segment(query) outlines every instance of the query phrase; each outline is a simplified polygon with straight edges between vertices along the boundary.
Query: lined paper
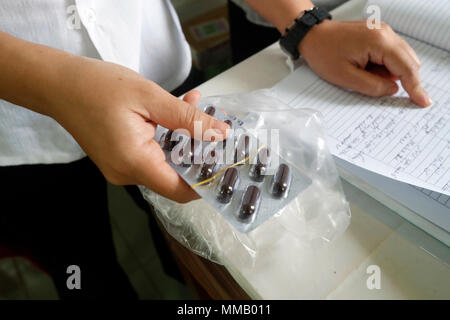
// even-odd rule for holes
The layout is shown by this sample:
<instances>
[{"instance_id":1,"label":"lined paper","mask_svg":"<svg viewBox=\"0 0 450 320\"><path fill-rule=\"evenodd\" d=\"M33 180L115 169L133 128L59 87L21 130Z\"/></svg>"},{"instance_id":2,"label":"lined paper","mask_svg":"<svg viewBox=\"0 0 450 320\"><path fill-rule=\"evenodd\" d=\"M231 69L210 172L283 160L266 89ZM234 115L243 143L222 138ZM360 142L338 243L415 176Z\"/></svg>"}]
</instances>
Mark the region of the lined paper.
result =
<instances>
[{"instance_id":1,"label":"lined paper","mask_svg":"<svg viewBox=\"0 0 450 320\"><path fill-rule=\"evenodd\" d=\"M396 31L440 48L450 51L450 0L369 0L367 6L372 5L376 5L380 8L381 20L389 24Z\"/></svg>"},{"instance_id":2,"label":"lined paper","mask_svg":"<svg viewBox=\"0 0 450 320\"><path fill-rule=\"evenodd\" d=\"M429 199L434 200L442 206L447 209L450 209L450 196L439 193L422 188L416 187L414 185L414 188L423 194Z\"/></svg>"},{"instance_id":3,"label":"lined paper","mask_svg":"<svg viewBox=\"0 0 450 320\"><path fill-rule=\"evenodd\" d=\"M433 107L423 109L415 106L402 89L393 97L373 98L341 89L322 80L305 65L301 66L293 73L275 86L274 91L281 100L293 107L311 108L321 111L327 124L328 144L333 154L351 163L396 180L446 195L450 194L450 53L408 37L403 37L415 49L422 62L421 75L423 85L434 101Z\"/></svg>"},{"instance_id":4,"label":"lined paper","mask_svg":"<svg viewBox=\"0 0 450 320\"><path fill-rule=\"evenodd\" d=\"M392 199L414 213L419 215L450 234L450 197L446 195L394 180L382 175L377 174L343 160L336 157L335 159L338 166L348 174L349 182L353 183L355 179L362 181L363 185L366 184L372 188L367 190L370 195L385 203L385 199L377 197L376 192L377 191L387 197ZM430 232L434 232L427 226L422 224L420 220L412 218L412 223ZM397 206L392 209L407 219L411 219L409 212L402 210L400 212ZM443 240L445 244L450 244L448 236L443 235L433 234L436 238ZM355 183L360 187L359 183Z\"/></svg>"}]
</instances>

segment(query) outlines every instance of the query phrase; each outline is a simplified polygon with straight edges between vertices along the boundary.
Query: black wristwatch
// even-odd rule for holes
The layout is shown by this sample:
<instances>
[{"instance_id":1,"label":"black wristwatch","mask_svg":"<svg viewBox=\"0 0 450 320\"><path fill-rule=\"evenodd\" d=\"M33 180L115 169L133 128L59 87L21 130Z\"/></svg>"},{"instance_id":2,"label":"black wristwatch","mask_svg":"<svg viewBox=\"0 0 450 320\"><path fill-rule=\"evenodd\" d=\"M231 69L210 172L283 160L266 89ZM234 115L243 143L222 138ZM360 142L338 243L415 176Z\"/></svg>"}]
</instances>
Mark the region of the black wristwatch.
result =
<instances>
[{"instance_id":1,"label":"black wristwatch","mask_svg":"<svg viewBox=\"0 0 450 320\"><path fill-rule=\"evenodd\" d=\"M323 20L328 19L332 19L332 16L325 10L319 7L315 7L305 11L297 18L294 21L286 30L285 34L281 37L279 41L281 49L290 57L294 60L298 59L300 56L298 49L299 44L305 36L316 24L320 24Z\"/></svg>"}]
</instances>

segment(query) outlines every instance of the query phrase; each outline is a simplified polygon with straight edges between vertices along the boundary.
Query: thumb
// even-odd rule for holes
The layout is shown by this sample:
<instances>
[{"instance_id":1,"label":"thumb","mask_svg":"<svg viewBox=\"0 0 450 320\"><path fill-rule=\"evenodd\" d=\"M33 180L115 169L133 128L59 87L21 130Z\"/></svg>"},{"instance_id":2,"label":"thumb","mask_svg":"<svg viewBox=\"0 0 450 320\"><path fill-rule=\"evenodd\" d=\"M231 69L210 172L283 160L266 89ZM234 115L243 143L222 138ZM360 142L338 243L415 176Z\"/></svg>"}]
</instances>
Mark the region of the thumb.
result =
<instances>
[{"instance_id":1,"label":"thumb","mask_svg":"<svg viewBox=\"0 0 450 320\"><path fill-rule=\"evenodd\" d=\"M197 105L198 105L201 95L201 94L199 91L195 90L191 90L184 95L183 100L184 101L195 107Z\"/></svg>"},{"instance_id":2,"label":"thumb","mask_svg":"<svg viewBox=\"0 0 450 320\"><path fill-rule=\"evenodd\" d=\"M395 94L399 88L395 81L386 77L381 76L377 74L359 68L351 64L346 73L341 79L341 85L349 88L369 96L375 97L391 95Z\"/></svg>"},{"instance_id":3,"label":"thumb","mask_svg":"<svg viewBox=\"0 0 450 320\"><path fill-rule=\"evenodd\" d=\"M227 124L203 112L194 106L198 104L200 97L200 92L193 90L185 94L183 100L171 96L169 100L151 113L153 121L171 130L184 129L188 130L192 137L201 140L206 140L202 137L210 137L213 135L215 139L222 140L226 138L227 132L230 128ZM196 134L201 134L201 137L195 137Z\"/></svg>"}]
</instances>

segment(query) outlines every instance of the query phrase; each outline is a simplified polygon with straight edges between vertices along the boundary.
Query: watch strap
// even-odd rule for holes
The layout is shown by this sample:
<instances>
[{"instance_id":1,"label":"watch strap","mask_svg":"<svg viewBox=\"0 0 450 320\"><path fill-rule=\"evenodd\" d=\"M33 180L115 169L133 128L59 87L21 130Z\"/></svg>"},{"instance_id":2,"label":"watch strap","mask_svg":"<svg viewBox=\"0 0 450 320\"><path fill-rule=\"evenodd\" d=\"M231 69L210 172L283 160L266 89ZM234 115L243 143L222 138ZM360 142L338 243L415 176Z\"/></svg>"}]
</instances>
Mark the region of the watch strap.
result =
<instances>
[{"instance_id":1,"label":"watch strap","mask_svg":"<svg viewBox=\"0 0 450 320\"><path fill-rule=\"evenodd\" d=\"M327 11L319 7L315 7L310 10L304 11L301 16L295 19L294 24L290 28L286 29L286 33L280 38L280 46L295 60L299 58L300 54L298 50L298 46L302 40L306 35L315 25L320 23L326 19L331 19L332 17Z\"/></svg>"}]
</instances>

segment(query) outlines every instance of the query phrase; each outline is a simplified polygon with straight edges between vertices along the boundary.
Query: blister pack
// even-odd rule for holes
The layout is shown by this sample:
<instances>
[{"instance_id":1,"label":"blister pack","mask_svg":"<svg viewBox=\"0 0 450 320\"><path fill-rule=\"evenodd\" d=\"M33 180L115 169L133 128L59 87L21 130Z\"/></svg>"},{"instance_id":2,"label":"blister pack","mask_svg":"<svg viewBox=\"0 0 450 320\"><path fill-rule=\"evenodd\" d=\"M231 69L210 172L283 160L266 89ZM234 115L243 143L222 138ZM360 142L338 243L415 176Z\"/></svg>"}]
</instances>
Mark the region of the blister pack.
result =
<instances>
[{"instance_id":1,"label":"blister pack","mask_svg":"<svg viewBox=\"0 0 450 320\"><path fill-rule=\"evenodd\" d=\"M215 262L250 267L266 265L268 259L277 259L276 253L283 254L287 251L278 249L288 246L291 252L300 252L309 246L316 248L327 245L344 232L350 223L351 213L341 186L339 175L326 143L324 122L321 114L312 109L293 109L280 100L271 90L260 90L253 92L238 94L204 97L200 101L200 109L212 113L213 109L205 110L208 106L214 106L214 116L224 121L229 120L234 131L230 133L224 146L212 143L193 141L182 132L169 133L167 129L158 127L154 140L162 143L168 162L204 198L183 204L170 200L143 186L139 186L143 196L154 209L155 214L166 231L181 244L196 254ZM266 147L270 150L270 170L262 182L254 181L255 173L263 168L250 164L236 165L233 152L231 163L220 166L212 176L231 165L239 171L239 184L229 204L222 204L217 200L220 182L224 177L224 171L209 181L199 185L198 175L204 154L205 162L213 148L237 147L241 134L247 134L258 139L248 152L250 158L245 161L257 161L257 154ZM262 191L259 211L250 225L238 221L238 216L244 190L249 184L258 186ZM270 183L279 165L286 163L292 171L292 179L287 198L275 199L270 196ZM264 223L264 207L268 202L279 205L280 209ZM185 163L185 168L180 160L180 147L187 148L181 152L181 160L194 157L194 164ZM301 185L296 184L296 177L309 184L302 192ZM169 153L166 148L173 148ZM271 156L279 154L279 158Z\"/></svg>"},{"instance_id":2,"label":"blister pack","mask_svg":"<svg viewBox=\"0 0 450 320\"><path fill-rule=\"evenodd\" d=\"M283 144L283 138L278 130L257 130L260 117L257 113L248 113L242 119L221 109L220 105L204 103L197 107L204 112L228 124L230 128L226 140L215 139L215 132L208 133L198 128L199 136L191 137L186 130L169 130L159 126L156 133L155 138L165 153L167 162L202 198L218 212L236 229L240 232L245 233L252 231L278 212L307 188L312 182L310 178L302 172L294 165L280 156L280 148L287 148Z\"/></svg>"}]
</instances>

